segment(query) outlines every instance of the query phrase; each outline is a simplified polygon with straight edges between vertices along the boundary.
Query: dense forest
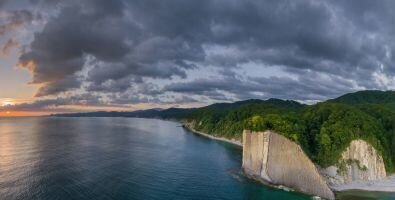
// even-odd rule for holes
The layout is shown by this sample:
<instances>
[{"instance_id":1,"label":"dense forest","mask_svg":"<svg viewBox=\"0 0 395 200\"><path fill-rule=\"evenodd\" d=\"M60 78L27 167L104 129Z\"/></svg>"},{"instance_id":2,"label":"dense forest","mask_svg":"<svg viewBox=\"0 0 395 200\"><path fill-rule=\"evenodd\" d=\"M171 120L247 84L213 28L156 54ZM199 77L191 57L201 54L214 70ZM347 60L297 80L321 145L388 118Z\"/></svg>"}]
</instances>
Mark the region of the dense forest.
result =
<instances>
[{"instance_id":1,"label":"dense forest","mask_svg":"<svg viewBox=\"0 0 395 200\"><path fill-rule=\"evenodd\" d=\"M232 103L223 103L213 104L205 107L188 109L175 108L165 109L156 109L128 112L105 112L62 114L54 116L69 117L137 117L175 119L190 123L193 129L217 136L229 138L241 139L243 128L256 131L273 130L300 144L309 157L323 167L336 164L345 148L355 139L363 139L375 147L382 154L388 172L395 172L395 91L362 91L344 95L340 97L313 105L302 104L295 101L275 99L261 100L249 100Z\"/></svg>"},{"instance_id":2,"label":"dense forest","mask_svg":"<svg viewBox=\"0 0 395 200\"><path fill-rule=\"evenodd\" d=\"M214 135L223 137L241 139L243 129L248 129L258 131L273 130L300 144L306 153L321 166L326 167L336 163L340 158L341 154L353 139L362 139L368 142L376 148L382 155L385 161L387 171L394 172L395 154L395 92L391 91L386 92L378 91L362 91L355 93L347 94L338 98L330 100L313 105L306 105L293 101L286 101L277 99L261 100L250 100L238 102L231 104L215 104L205 107L192 110L179 117L190 122L194 129Z\"/></svg>"}]
</instances>

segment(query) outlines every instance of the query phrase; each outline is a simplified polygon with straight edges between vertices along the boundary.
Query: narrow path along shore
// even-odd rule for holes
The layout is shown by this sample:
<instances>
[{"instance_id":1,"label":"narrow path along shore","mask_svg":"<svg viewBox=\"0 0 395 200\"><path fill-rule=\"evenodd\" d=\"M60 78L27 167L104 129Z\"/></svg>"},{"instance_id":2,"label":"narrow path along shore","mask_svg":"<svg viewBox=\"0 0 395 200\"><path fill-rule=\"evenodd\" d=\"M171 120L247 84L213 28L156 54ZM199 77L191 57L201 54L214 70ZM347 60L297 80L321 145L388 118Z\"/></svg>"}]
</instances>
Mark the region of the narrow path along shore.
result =
<instances>
[{"instance_id":1,"label":"narrow path along shore","mask_svg":"<svg viewBox=\"0 0 395 200\"><path fill-rule=\"evenodd\" d=\"M183 127L196 134L212 139L228 143L238 146L242 148L242 144L241 141L228 139L223 137L216 137L199 131L195 130L192 128L184 124L182 124L182 128Z\"/></svg>"}]
</instances>

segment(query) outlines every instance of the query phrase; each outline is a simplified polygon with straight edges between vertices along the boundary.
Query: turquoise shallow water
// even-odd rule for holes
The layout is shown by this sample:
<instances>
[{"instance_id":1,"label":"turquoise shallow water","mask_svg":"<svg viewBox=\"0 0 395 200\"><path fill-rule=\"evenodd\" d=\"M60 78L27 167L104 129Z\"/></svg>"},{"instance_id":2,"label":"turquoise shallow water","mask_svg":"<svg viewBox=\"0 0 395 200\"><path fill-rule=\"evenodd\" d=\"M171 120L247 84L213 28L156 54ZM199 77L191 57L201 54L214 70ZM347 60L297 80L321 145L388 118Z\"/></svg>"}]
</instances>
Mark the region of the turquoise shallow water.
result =
<instances>
[{"instance_id":1,"label":"turquoise shallow water","mask_svg":"<svg viewBox=\"0 0 395 200\"><path fill-rule=\"evenodd\" d=\"M76 199L81 200L100 199L140 199L144 200L165 199L202 199L206 200L215 199L311 199L311 197L296 193L270 188L245 178L240 172L241 162L241 149L228 144L208 139L191 133L173 122L151 119L115 118L0 118L0 199L15 200L63 200Z\"/></svg>"}]
</instances>

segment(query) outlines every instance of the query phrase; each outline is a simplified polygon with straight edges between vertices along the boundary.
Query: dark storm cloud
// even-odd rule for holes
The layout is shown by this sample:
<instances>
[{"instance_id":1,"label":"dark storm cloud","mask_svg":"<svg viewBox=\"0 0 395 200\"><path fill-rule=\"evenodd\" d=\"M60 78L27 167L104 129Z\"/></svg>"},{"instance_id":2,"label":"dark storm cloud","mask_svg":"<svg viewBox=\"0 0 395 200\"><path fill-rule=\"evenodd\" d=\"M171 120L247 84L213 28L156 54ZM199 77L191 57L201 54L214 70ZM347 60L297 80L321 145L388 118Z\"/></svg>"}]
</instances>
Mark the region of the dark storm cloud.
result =
<instances>
[{"instance_id":1,"label":"dark storm cloud","mask_svg":"<svg viewBox=\"0 0 395 200\"><path fill-rule=\"evenodd\" d=\"M30 46L31 50L23 54L20 58L20 66L27 68L33 72L33 84L39 84L43 83L52 88L64 79L73 76L83 68L86 61L86 56L91 56L99 62L89 74L88 81L100 84L110 79L118 80L127 77L140 76L160 78L169 78L174 75L182 77L187 77L184 70L193 67L182 60L203 60L200 47L195 49L189 45L187 41L179 38L171 38L149 33L149 30L144 30L144 24L124 15L126 11L124 1L84 1L84 3L64 6L61 10L59 15L49 20L42 32L36 34L34 40ZM44 96L66 91L73 88L62 87L61 89L41 90L36 96ZM26 66L30 61L34 61L35 67Z\"/></svg>"},{"instance_id":2,"label":"dark storm cloud","mask_svg":"<svg viewBox=\"0 0 395 200\"><path fill-rule=\"evenodd\" d=\"M45 83L49 88L51 84L65 86L57 82L63 81L82 69L87 55L93 55L99 59L105 61L113 61L122 58L130 48L124 42L125 32L116 28L103 28L109 25L118 26L122 26L122 22L118 20L118 14L121 10L116 11L115 8L109 9L106 13L98 12L103 10L95 7L90 8L98 10L86 10L83 12L80 7L72 6L63 9L59 15L53 19L49 21L42 32L36 34L34 40L30 46L31 50L23 54L19 59L23 66L27 66L22 63L33 61L36 67L30 69L33 73L33 83L40 84ZM48 91L37 94L42 96L68 90L67 86L57 89L43 90L42 91Z\"/></svg>"},{"instance_id":3,"label":"dark storm cloud","mask_svg":"<svg viewBox=\"0 0 395 200\"><path fill-rule=\"evenodd\" d=\"M193 95L202 95L210 98L214 100L225 101L234 101L235 99L230 99L224 92L230 93L230 96L234 96L236 99L262 98L273 98L290 99L290 98L303 101L313 100L315 101L324 100L328 98L332 98L349 91L352 87L352 83L334 76L323 76L316 72L305 73L308 75L299 79L295 79L288 77L247 77L247 79L241 79L236 76L229 74L222 77L210 77L206 79L198 79L193 81L181 83L174 83L165 87L164 90L180 93L187 93Z\"/></svg>"},{"instance_id":4,"label":"dark storm cloud","mask_svg":"<svg viewBox=\"0 0 395 200\"><path fill-rule=\"evenodd\" d=\"M79 78L74 76L73 76L69 76L57 81L55 81L40 87L37 92L36 95L36 97L46 96L48 94L55 94L69 90L75 88L75 89L80 87L81 81L77 79Z\"/></svg>"},{"instance_id":5,"label":"dark storm cloud","mask_svg":"<svg viewBox=\"0 0 395 200\"><path fill-rule=\"evenodd\" d=\"M157 92L163 94L167 92L195 94L218 100L230 99L229 94L239 99L258 97L265 98L272 97L289 98L303 100L320 100L354 90L359 87L380 89L373 74L378 71L391 78L395 75L394 11L395 1L389 0L372 1L368 0L331 0L324 1L302 0L298 1L288 0L248 0L244 1L234 0L172 0L96 1L91 0L82 2L72 1L62 4L58 15L50 19L41 32L36 34L29 50L20 57L20 64L34 73L32 83L45 85L39 89L37 96L53 95L81 88L89 92L117 93L130 92L135 84L142 85L147 84L147 78L159 80L171 80L175 77L186 80L179 82L173 82ZM240 68L240 65L249 62L258 63L261 67L274 66L281 66L282 72L276 76L251 78L228 74L218 78L201 78L190 80L187 72L196 69L204 70L205 66L213 66L227 71ZM151 94L148 90L139 90L139 94L159 98L159 94ZM291 73L298 78L283 77L281 73ZM139 97L134 99L148 102L149 98ZM89 58L93 59L88 69ZM85 74L79 74L86 68Z\"/></svg>"}]
</instances>

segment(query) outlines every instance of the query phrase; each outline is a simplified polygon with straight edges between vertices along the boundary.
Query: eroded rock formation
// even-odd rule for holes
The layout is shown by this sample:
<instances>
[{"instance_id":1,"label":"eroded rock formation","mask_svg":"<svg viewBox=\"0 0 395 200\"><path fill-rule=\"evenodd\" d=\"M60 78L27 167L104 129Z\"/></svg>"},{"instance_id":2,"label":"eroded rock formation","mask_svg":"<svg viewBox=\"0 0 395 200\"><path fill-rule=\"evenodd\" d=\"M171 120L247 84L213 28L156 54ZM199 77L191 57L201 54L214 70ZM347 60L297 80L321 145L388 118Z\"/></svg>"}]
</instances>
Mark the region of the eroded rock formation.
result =
<instances>
[{"instance_id":1,"label":"eroded rock formation","mask_svg":"<svg viewBox=\"0 0 395 200\"><path fill-rule=\"evenodd\" d=\"M269 131L263 132L257 132L243 131L243 168L246 174L262 181L278 185L283 185L311 195L319 196L328 199L334 199L334 194L329 188L323 177L320 174L315 166L305 154L302 150L300 146L284 137L275 133Z\"/></svg>"},{"instance_id":2,"label":"eroded rock formation","mask_svg":"<svg viewBox=\"0 0 395 200\"><path fill-rule=\"evenodd\" d=\"M363 140L353 140L350 144L348 148L342 153L342 157L337 166L332 166L322 171L327 177L329 184L335 186L356 182L365 181L381 180L386 178L385 164L382 157L373 146Z\"/></svg>"},{"instance_id":3,"label":"eroded rock formation","mask_svg":"<svg viewBox=\"0 0 395 200\"><path fill-rule=\"evenodd\" d=\"M346 150L346 151L342 153L342 159L346 164L345 183L362 180L364 181L373 180L379 180L385 178L386 174L384 162L382 156L378 154L374 147L362 140L354 140Z\"/></svg>"}]
</instances>

